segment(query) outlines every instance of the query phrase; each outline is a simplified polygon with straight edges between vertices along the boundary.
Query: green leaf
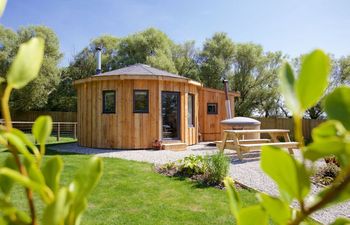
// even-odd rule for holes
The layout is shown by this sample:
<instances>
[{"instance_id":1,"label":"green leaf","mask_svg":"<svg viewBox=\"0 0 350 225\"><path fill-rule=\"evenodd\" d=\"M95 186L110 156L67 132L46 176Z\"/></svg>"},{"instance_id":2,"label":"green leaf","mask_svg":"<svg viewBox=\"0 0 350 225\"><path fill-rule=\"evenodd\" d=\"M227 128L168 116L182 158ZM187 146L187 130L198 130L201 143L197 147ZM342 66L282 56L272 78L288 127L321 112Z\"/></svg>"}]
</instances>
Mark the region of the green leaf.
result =
<instances>
[{"instance_id":1,"label":"green leaf","mask_svg":"<svg viewBox=\"0 0 350 225\"><path fill-rule=\"evenodd\" d=\"M73 181L69 186L69 190L73 193L77 195L78 198L83 198L87 196L92 190L98 182L102 174L102 167L103 169L102 159L98 157L92 157L87 161L86 165L83 165L78 171Z\"/></svg>"},{"instance_id":2,"label":"green leaf","mask_svg":"<svg viewBox=\"0 0 350 225\"><path fill-rule=\"evenodd\" d=\"M0 187L5 196L9 194L13 186L13 180L12 180L6 176L0 175ZM13 155L9 155L6 159L4 163L4 167L14 170L17 170L17 166L14 158Z\"/></svg>"},{"instance_id":3,"label":"green leaf","mask_svg":"<svg viewBox=\"0 0 350 225\"><path fill-rule=\"evenodd\" d=\"M315 142L306 147L303 153L304 157L312 161L315 161L322 158L329 156L334 156L332 155L338 156L345 152L345 143L340 139L336 137L332 137L334 138L329 138L326 140Z\"/></svg>"},{"instance_id":4,"label":"green leaf","mask_svg":"<svg viewBox=\"0 0 350 225\"><path fill-rule=\"evenodd\" d=\"M2 16L6 6L7 0L0 0L0 18Z\"/></svg>"},{"instance_id":5,"label":"green leaf","mask_svg":"<svg viewBox=\"0 0 350 225\"><path fill-rule=\"evenodd\" d=\"M0 197L0 210L3 214L7 215L14 214L16 211L16 207L9 201L10 200L2 197Z\"/></svg>"},{"instance_id":6,"label":"green leaf","mask_svg":"<svg viewBox=\"0 0 350 225\"><path fill-rule=\"evenodd\" d=\"M39 184L44 185L45 185L45 179L43 175L37 165L38 164L33 163L31 164L30 164L28 172L29 178L33 181Z\"/></svg>"},{"instance_id":7,"label":"green leaf","mask_svg":"<svg viewBox=\"0 0 350 225\"><path fill-rule=\"evenodd\" d=\"M27 177L12 169L6 168L2 167L4 168L0 168L0 175L2 175L6 176L24 186L28 188L30 188L34 190L41 190L42 188L43 187L39 184L33 181Z\"/></svg>"},{"instance_id":8,"label":"green leaf","mask_svg":"<svg viewBox=\"0 0 350 225\"><path fill-rule=\"evenodd\" d=\"M22 140L22 142L32 150L36 157L40 157L40 154L38 148L31 142L26 134L20 130L16 129L17 128L12 128L11 131L11 133L15 135Z\"/></svg>"},{"instance_id":9,"label":"green leaf","mask_svg":"<svg viewBox=\"0 0 350 225\"><path fill-rule=\"evenodd\" d=\"M82 213L87 207L87 201L86 199L88 195L96 185L101 177L102 173L103 164L101 158L93 157L88 160L88 162L80 168L75 177L73 181L69 186L69 190L70 196L72 200L72 204L69 212L67 224L79 224L75 222L80 220Z\"/></svg>"},{"instance_id":10,"label":"green leaf","mask_svg":"<svg viewBox=\"0 0 350 225\"><path fill-rule=\"evenodd\" d=\"M334 120L330 120L321 124L312 130L312 138L314 142L320 141L324 141L326 139L330 138L339 137L343 138L346 134L346 130L342 124L338 121Z\"/></svg>"},{"instance_id":11,"label":"green leaf","mask_svg":"<svg viewBox=\"0 0 350 225\"><path fill-rule=\"evenodd\" d=\"M35 121L33 126L32 128L32 132L34 136L34 137L38 142L41 145L45 145L47 139L50 135L52 131L52 118L49 116L39 116Z\"/></svg>"},{"instance_id":12,"label":"green leaf","mask_svg":"<svg viewBox=\"0 0 350 225\"><path fill-rule=\"evenodd\" d=\"M314 50L313 52L307 55L303 61L301 66L301 70L297 80L295 84L295 90L297 98L303 111L311 107L317 103L323 95L328 85L328 79L330 71L330 60L328 56L324 52L320 50Z\"/></svg>"},{"instance_id":13,"label":"green leaf","mask_svg":"<svg viewBox=\"0 0 350 225\"><path fill-rule=\"evenodd\" d=\"M7 138L9 145L13 146L14 149L22 154L27 160L31 162L35 162L35 160L33 156L28 150L25 145L19 137L12 133L7 133L9 132L5 133L4 132L4 137Z\"/></svg>"},{"instance_id":14,"label":"green leaf","mask_svg":"<svg viewBox=\"0 0 350 225\"><path fill-rule=\"evenodd\" d=\"M300 163L294 159L291 155L279 148L271 146L265 146L262 148L261 159L261 167L265 173L271 177L275 181L279 188L281 194L285 199L287 201L291 201L293 198L302 199L309 193L310 189L310 182L308 178L308 174L306 168Z\"/></svg>"},{"instance_id":15,"label":"green leaf","mask_svg":"<svg viewBox=\"0 0 350 225\"><path fill-rule=\"evenodd\" d=\"M344 126L347 130L350 130L350 119L349 121L350 115L350 88L345 86L344 86L336 88L332 93L330 93L326 98L324 107L329 119L332 119L340 121Z\"/></svg>"},{"instance_id":16,"label":"green leaf","mask_svg":"<svg viewBox=\"0 0 350 225\"><path fill-rule=\"evenodd\" d=\"M48 205L44 211L42 224L59 225L64 224L65 219L68 213L69 208L67 203L68 199L68 189L66 188L61 188L58 192L55 199L52 203Z\"/></svg>"},{"instance_id":17,"label":"green leaf","mask_svg":"<svg viewBox=\"0 0 350 225\"><path fill-rule=\"evenodd\" d=\"M60 178L63 167L63 162L61 158L57 156L50 158L45 164L43 167L42 171L45 178L46 183L49 188L55 193L56 193L59 187Z\"/></svg>"},{"instance_id":18,"label":"green leaf","mask_svg":"<svg viewBox=\"0 0 350 225\"><path fill-rule=\"evenodd\" d=\"M27 188L29 188L36 192L40 193L43 198L45 202L50 202L53 197L53 195L51 191L47 186L36 182L27 177L12 169L6 168L2 167L4 168L0 168L0 175L2 175L6 176L21 185Z\"/></svg>"},{"instance_id":19,"label":"green leaf","mask_svg":"<svg viewBox=\"0 0 350 225\"><path fill-rule=\"evenodd\" d=\"M330 224L331 225L350 225L350 219L344 218L337 218L335 221Z\"/></svg>"},{"instance_id":20,"label":"green leaf","mask_svg":"<svg viewBox=\"0 0 350 225\"><path fill-rule=\"evenodd\" d=\"M350 154L346 152L346 146L350 144L346 139L347 131L339 121L331 120L321 124L317 127L312 130L312 137L314 142L307 146L303 152L304 158L314 161L327 156L337 156L337 157L341 164L347 165L348 157L341 157L345 154Z\"/></svg>"},{"instance_id":21,"label":"green leaf","mask_svg":"<svg viewBox=\"0 0 350 225\"><path fill-rule=\"evenodd\" d=\"M294 113L292 114L299 113L300 109L299 108L299 104L296 99L294 87L295 83L295 77L293 71L291 67L288 63L284 63L281 68L279 73L280 83L280 90L285 100L287 107Z\"/></svg>"},{"instance_id":22,"label":"green leaf","mask_svg":"<svg viewBox=\"0 0 350 225\"><path fill-rule=\"evenodd\" d=\"M291 210L288 204L277 198L269 196L269 195L262 193L258 193L257 195L260 202L262 206L268 214L272 219L272 220L278 224L287 224L288 221L291 217Z\"/></svg>"},{"instance_id":23,"label":"green leaf","mask_svg":"<svg viewBox=\"0 0 350 225\"><path fill-rule=\"evenodd\" d=\"M257 225L255 224L264 225L268 225L268 216L266 212L262 209L260 205L256 205L248 207L247 207L240 210L237 220L237 224L240 225Z\"/></svg>"},{"instance_id":24,"label":"green leaf","mask_svg":"<svg viewBox=\"0 0 350 225\"><path fill-rule=\"evenodd\" d=\"M23 87L31 81L36 78L38 74L43 60L44 52L44 43L43 39L39 38L33 38L25 43L20 45L20 47L16 57L11 65L11 66L7 75L7 83L15 89L19 89Z\"/></svg>"},{"instance_id":25,"label":"green leaf","mask_svg":"<svg viewBox=\"0 0 350 225\"><path fill-rule=\"evenodd\" d=\"M234 182L231 177L226 177L224 180L224 184L226 188L227 193L229 200L230 209L232 214L236 217L238 216L238 213L239 211L242 207L241 201L238 193L235 188L234 183Z\"/></svg>"}]
</instances>

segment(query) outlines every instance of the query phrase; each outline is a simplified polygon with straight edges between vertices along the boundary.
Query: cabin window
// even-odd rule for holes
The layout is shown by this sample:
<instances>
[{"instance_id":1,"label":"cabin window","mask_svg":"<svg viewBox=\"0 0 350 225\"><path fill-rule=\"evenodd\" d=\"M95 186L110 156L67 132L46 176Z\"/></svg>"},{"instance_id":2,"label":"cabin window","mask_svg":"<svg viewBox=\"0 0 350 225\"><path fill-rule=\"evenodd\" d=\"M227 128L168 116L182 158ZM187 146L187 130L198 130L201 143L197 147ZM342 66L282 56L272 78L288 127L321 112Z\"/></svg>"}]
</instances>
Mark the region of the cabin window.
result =
<instances>
[{"instance_id":1,"label":"cabin window","mask_svg":"<svg viewBox=\"0 0 350 225\"><path fill-rule=\"evenodd\" d=\"M133 109L134 113L148 113L149 111L149 91L147 90L134 90L133 103Z\"/></svg>"},{"instance_id":2,"label":"cabin window","mask_svg":"<svg viewBox=\"0 0 350 225\"><path fill-rule=\"evenodd\" d=\"M218 103L207 103L207 114L218 114Z\"/></svg>"},{"instance_id":3,"label":"cabin window","mask_svg":"<svg viewBox=\"0 0 350 225\"><path fill-rule=\"evenodd\" d=\"M106 90L102 92L103 96L103 113L115 113L116 111L116 92L113 90Z\"/></svg>"},{"instance_id":4,"label":"cabin window","mask_svg":"<svg viewBox=\"0 0 350 225\"><path fill-rule=\"evenodd\" d=\"M194 127L195 123L194 119L195 117L195 112L194 114L195 107L194 109L195 105L195 96L192 94L188 94L188 115L187 113L188 119L188 126L190 127Z\"/></svg>"}]
</instances>

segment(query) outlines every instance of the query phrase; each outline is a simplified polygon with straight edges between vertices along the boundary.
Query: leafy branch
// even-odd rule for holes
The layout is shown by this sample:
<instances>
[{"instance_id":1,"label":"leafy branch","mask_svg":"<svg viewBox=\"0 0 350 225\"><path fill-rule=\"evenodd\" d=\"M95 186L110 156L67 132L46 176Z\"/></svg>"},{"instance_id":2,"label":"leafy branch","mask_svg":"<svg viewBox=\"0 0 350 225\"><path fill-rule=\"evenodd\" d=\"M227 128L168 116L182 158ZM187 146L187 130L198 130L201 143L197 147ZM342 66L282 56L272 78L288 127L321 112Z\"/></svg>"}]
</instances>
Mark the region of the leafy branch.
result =
<instances>
[{"instance_id":1,"label":"leafy branch","mask_svg":"<svg viewBox=\"0 0 350 225\"><path fill-rule=\"evenodd\" d=\"M306 221L311 214L324 208L350 199L350 194L348 190L350 186L350 153L348 149L350 142L350 124L349 120L350 114L350 87L337 87L333 92L324 97L328 84L328 79L330 71L330 61L327 55L320 50L315 50L304 58L299 75L295 76L291 66L287 63L282 66L280 73L280 80L281 92L289 109L293 114L296 139L299 143L303 158L300 162L286 152L279 148L268 146L263 147L261 155L261 167L264 172L273 179L279 188L280 196L274 197L261 193L257 194L259 205L242 208L239 197L234 187L234 183L229 177L225 181L229 198L231 211L240 225L253 224L257 221L261 224L268 224L270 218L277 224L297 225ZM310 192L311 183L310 179L311 173L310 168L314 168L315 161L334 155L340 163L341 171L333 184L311 197L315 200L308 205L306 199ZM325 98L323 106L330 120L313 129L312 134L313 142L305 147L302 132L302 117L307 109L317 104L321 98ZM343 218L338 218L333 224L349 224L350 220ZM289 206L294 200L298 201L300 208L295 210ZM247 216L248 212L253 213L255 218ZM311 167L307 167L307 163L312 163Z\"/></svg>"},{"instance_id":2,"label":"leafy branch","mask_svg":"<svg viewBox=\"0 0 350 225\"><path fill-rule=\"evenodd\" d=\"M100 178L102 173L102 160L96 157L92 158L79 170L71 183L66 187L60 185L60 179L63 166L62 158L56 156L44 161L46 139L50 136L52 129L52 119L48 116L41 116L35 122L32 128L32 132L35 139L40 144L40 152L35 144L30 141L26 135L21 131L12 127L11 114L10 115L9 102L12 89L21 89L38 76L44 55L44 40L37 38L33 38L20 46L18 53L9 70L5 79L0 80L5 88L1 97L1 109L5 122L5 126L0 126L0 144L8 149L11 153L0 167L0 224L30 224L34 225L41 224L50 224L54 225L69 224L79 225L82 214L87 207L87 196L96 185ZM26 212L21 210L14 205L11 200L11 193L15 183L25 188L26 195L30 216ZM38 219L33 197L33 193L38 193L44 204L42 219ZM4 0L0 0L0 16L6 3Z\"/></svg>"}]
</instances>

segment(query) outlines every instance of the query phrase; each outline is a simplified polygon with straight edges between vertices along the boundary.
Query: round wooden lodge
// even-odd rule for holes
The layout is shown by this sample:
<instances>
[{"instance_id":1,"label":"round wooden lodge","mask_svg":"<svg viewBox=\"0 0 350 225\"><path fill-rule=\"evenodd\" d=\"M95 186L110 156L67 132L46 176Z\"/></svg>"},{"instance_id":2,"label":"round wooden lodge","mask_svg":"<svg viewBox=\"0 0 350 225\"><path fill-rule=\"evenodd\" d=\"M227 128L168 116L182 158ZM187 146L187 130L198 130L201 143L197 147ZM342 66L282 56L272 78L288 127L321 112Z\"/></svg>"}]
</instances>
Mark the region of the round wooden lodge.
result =
<instances>
[{"instance_id":1,"label":"round wooden lodge","mask_svg":"<svg viewBox=\"0 0 350 225\"><path fill-rule=\"evenodd\" d=\"M226 118L225 97L224 91L215 89L205 88L200 83L179 75L174 74L142 64L136 64L131 66L99 74L85 79L79 80L74 83L77 91L78 103L78 142L81 146L97 148L132 149L146 149L153 148L159 143L163 149L181 150L188 146L203 141L221 140L222 126L219 122ZM229 96L232 110L234 107L234 97L239 95L230 91Z\"/></svg>"}]
</instances>

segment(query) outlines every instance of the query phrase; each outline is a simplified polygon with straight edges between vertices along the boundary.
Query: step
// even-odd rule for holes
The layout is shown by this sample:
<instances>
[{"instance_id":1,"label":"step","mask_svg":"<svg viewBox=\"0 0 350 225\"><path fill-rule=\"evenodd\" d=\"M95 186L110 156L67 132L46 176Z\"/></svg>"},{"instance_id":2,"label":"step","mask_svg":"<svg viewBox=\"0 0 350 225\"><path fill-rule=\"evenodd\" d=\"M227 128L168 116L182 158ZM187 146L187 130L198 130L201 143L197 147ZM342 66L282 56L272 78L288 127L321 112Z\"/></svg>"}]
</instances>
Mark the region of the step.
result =
<instances>
[{"instance_id":1,"label":"step","mask_svg":"<svg viewBox=\"0 0 350 225\"><path fill-rule=\"evenodd\" d=\"M170 142L168 143L163 143L162 146L162 150L167 150L178 151L182 151L186 150L187 146L187 144L180 142Z\"/></svg>"}]
</instances>

